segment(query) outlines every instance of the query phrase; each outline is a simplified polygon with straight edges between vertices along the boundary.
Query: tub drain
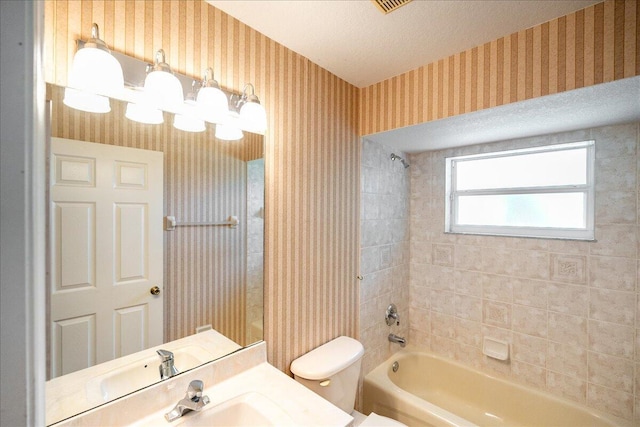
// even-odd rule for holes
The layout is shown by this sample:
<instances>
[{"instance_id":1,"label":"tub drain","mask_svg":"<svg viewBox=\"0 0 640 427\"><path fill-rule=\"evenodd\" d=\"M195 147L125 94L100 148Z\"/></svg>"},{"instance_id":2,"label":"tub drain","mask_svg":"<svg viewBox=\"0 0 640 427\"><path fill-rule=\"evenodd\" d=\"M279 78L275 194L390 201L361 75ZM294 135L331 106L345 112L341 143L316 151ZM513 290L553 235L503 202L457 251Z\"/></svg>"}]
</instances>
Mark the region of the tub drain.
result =
<instances>
[{"instance_id":1,"label":"tub drain","mask_svg":"<svg viewBox=\"0 0 640 427\"><path fill-rule=\"evenodd\" d=\"M399 364L396 360L392 365L392 369L394 373L398 371L399 367Z\"/></svg>"}]
</instances>

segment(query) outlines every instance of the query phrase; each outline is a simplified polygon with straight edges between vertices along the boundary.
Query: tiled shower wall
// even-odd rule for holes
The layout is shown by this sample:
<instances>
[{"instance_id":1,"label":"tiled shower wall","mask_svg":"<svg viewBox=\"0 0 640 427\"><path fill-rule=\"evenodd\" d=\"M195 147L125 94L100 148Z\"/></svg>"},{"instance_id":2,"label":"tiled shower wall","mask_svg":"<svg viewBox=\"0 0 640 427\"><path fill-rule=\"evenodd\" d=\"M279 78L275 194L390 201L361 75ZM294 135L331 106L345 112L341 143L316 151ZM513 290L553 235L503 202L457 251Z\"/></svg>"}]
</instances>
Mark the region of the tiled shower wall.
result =
<instances>
[{"instance_id":1,"label":"tiled shower wall","mask_svg":"<svg viewBox=\"0 0 640 427\"><path fill-rule=\"evenodd\" d=\"M265 172L264 165L264 159L258 159L247 162L247 282L247 342L252 343L263 339L263 317L264 309L263 305L264 295L263 285L264 281L264 197L265 190L264 181Z\"/></svg>"},{"instance_id":2,"label":"tiled shower wall","mask_svg":"<svg viewBox=\"0 0 640 427\"><path fill-rule=\"evenodd\" d=\"M636 123L462 148L422 153L411 156L411 218L410 341L430 347L432 351L492 373L513 379L627 419L640 420L640 301L638 297L638 172L640 165L638 158L640 125ZM445 157L459 155L591 139L596 140L596 242L444 234ZM497 361L482 355L482 338L488 336L508 341L511 345L511 361Z\"/></svg>"},{"instance_id":3,"label":"tiled shower wall","mask_svg":"<svg viewBox=\"0 0 640 427\"><path fill-rule=\"evenodd\" d=\"M389 357L393 352L400 348L398 344L391 344L388 339L389 332L406 337L409 326L409 205L410 169L405 169L399 160L393 161L389 158L393 151L383 145L365 140L362 147L361 212L361 271L362 279L360 283L360 340L366 349L363 361L363 372L366 373ZM400 325L387 326L384 320L385 310L391 302L396 304L400 317ZM405 154L399 151L394 151L397 155L407 158Z\"/></svg>"}]
</instances>

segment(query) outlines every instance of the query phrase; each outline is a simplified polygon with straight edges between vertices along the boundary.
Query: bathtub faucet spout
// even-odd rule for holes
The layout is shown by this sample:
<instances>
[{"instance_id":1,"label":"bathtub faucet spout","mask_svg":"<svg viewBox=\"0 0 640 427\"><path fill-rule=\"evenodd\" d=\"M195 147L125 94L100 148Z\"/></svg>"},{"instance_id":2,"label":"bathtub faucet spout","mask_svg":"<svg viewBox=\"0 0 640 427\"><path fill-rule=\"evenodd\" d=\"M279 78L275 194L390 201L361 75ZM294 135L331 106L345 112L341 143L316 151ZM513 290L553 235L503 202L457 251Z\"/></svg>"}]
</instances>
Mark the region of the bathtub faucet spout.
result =
<instances>
[{"instance_id":1,"label":"bathtub faucet spout","mask_svg":"<svg viewBox=\"0 0 640 427\"><path fill-rule=\"evenodd\" d=\"M406 339L403 337L398 336L392 333L390 333L388 337L388 340L391 342L400 344L401 347L405 347L406 343Z\"/></svg>"}]
</instances>

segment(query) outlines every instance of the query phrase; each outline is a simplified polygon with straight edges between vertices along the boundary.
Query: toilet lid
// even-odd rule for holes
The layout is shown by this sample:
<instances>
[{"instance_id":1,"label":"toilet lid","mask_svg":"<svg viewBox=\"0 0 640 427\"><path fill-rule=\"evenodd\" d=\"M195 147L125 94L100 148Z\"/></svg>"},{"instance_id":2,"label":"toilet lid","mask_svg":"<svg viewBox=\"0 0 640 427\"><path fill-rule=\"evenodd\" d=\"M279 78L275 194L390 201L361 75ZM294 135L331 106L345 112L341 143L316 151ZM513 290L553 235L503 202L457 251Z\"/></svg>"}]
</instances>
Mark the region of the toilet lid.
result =
<instances>
[{"instance_id":1,"label":"toilet lid","mask_svg":"<svg viewBox=\"0 0 640 427\"><path fill-rule=\"evenodd\" d=\"M372 412L359 426L362 427L407 427L406 425L397 421L387 417L381 416Z\"/></svg>"},{"instance_id":2,"label":"toilet lid","mask_svg":"<svg viewBox=\"0 0 640 427\"><path fill-rule=\"evenodd\" d=\"M331 377L345 368L351 365L362 357L364 352L364 347L360 342L352 338L344 336L340 336L314 349L293 361L290 366L291 372L297 377L309 380L323 380Z\"/></svg>"}]
</instances>

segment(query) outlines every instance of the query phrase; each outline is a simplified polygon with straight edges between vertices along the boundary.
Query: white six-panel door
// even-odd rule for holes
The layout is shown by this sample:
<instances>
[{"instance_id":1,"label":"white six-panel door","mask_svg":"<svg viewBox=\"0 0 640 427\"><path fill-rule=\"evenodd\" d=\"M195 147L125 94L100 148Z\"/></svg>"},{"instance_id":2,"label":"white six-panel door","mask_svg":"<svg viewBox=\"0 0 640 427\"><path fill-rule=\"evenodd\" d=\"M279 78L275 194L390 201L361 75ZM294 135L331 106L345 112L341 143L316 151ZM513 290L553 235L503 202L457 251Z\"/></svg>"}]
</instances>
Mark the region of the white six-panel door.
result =
<instances>
[{"instance_id":1,"label":"white six-panel door","mask_svg":"<svg viewBox=\"0 0 640 427\"><path fill-rule=\"evenodd\" d=\"M57 138L52 138L52 153L50 158L49 265L51 301L50 347L51 375L55 377L161 344L163 339L163 223L162 205L163 197L163 152L158 152ZM160 295L152 295L150 291L155 285L160 288Z\"/></svg>"}]
</instances>

